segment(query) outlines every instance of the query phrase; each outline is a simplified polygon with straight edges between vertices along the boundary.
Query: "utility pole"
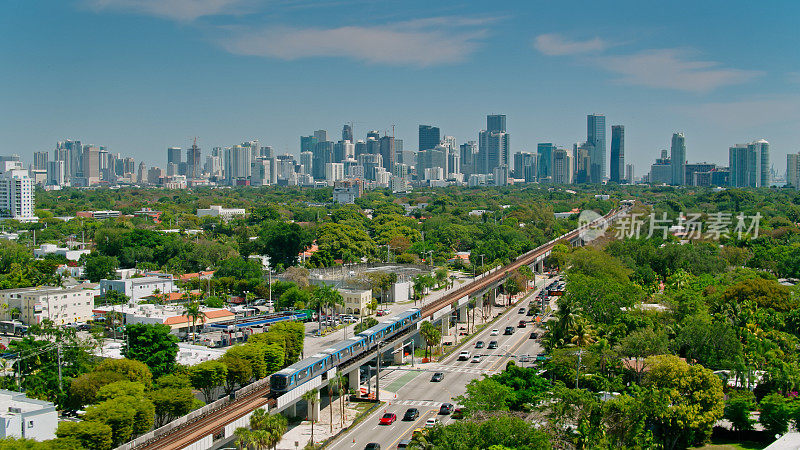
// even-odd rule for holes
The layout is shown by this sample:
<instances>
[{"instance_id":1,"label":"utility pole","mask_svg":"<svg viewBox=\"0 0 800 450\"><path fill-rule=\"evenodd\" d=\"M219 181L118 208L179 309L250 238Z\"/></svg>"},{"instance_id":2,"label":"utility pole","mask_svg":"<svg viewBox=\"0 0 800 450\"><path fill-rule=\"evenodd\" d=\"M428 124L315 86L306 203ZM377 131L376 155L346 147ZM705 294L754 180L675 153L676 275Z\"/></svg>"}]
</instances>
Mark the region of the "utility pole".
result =
<instances>
[{"instance_id":1,"label":"utility pole","mask_svg":"<svg viewBox=\"0 0 800 450\"><path fill-rule=\"evenodd\" d=\"M61 342L57 342L57 350L58 370L59 390L63 395L62 375L62 371L61 350Z\"/></svg>"},{"instance_id":2,"label":"utility pole","mask_svg":"<svg viewBox=\"0 0 800 450\"><path fill-rule=\"evenodd\" d=\"M380 391L379 384L381 364L381 350L380 352L381 340L376 344L378 345L377 350L377 357L376 380L376 400L379 404L380 400Z\"/></svg>"}]
</instances>

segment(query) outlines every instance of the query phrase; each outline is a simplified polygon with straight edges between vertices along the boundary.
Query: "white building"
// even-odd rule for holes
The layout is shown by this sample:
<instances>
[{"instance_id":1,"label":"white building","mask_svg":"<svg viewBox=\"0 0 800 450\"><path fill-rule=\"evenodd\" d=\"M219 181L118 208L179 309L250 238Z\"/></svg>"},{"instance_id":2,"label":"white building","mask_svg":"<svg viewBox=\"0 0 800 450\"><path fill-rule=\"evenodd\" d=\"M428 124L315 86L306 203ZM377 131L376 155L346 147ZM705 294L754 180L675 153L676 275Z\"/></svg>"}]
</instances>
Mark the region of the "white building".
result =
<instances>
[{"instance_id":1,"label":"white building","mask_svg":"<svg viewBox=\"0 0 800 450\"><path fill-rule=\"evenodd\" d=\"M14 310L19 311L19 320L24 324L28 325L39 324L45 319L50 319L55 325L62 325L87 321L93 318L94 297L100 293L94 289L85 289L79 285L71 288L51 287L47 286L4 290L0 290L0 304L8 306L0 308L0 316L5 320L9 320Z\"/></svg>"},{"instance_id":2,"label":"white building","mask_svg":"<svg viewBox=\"0 0 800 450\"><path fill-rule=\"evenodd\" d=\"M26 170L22 169L13 169L0 173L0 217L5 218L10 218L24 222L36 222L38 219L34 214L34 196L33 183Z\"/></svg>"},{"instance_id":3,"label":"white building","mask_svg":"<svg viewBox=\"0 0 800 450\"><path fill-rule=\"evenodd\" d=\"M157 289L161 294L172 293L175 289L174 281L170 278L152 276L132 278L121 280L100 280L100 291L103 296L109 290L114 290L122 293L129 297L133 303L137 303L144 298L153 295Z\"/></svg>"},{"instance_id":4,"label":"white building","mask_svg":"<svg viewBox=\"0 0 800 450\"><path fill-rule=\"evenodd\" d=\"M137 306L119 305L102 306L95 309L96 315L103 316L110 311L116 311L123 315L125 324L162 324L170 326L172 333L184 333L189 332L192 326L192 322L185 314L184 306L176 304L161 305L149 304L142 304ZM206 325L233 320L235 319L234 313L226 309L218 308L201 308L202 318L198 317L194 327L199 331Z\"/></svg>"},{"instance_id":5,"label":"white building","mask_svg":"<svg viewBox=\"0 0 800 450\"><path fill-rule=\"evenodd\" d=\"M79 249L75 250L64 247L59 247L54 244L42 244L39 249L34 249L34 256L38 258L44 257L45 255L50 254L63 255L67 260L78 261L83 254L89 254L91 250L83 249Z\"/></svg>"},{"instance_id":6,"label":"white building","mask_svg":"<svg viewBox=\"0 0 800 450\"><path fill-rule=\"evenodd\" d=\"M227 221L236 216L244 216L246 213L245 209L241 208L224 208L221 206L212 205L207 209L198 209L196 215L199 217L209 216L214 217L220 217Z\"/></svg>"},{"instance_id":7,"label":"white building","mask_svg":"<svg viewBox=\"0 0 800 450\"><path fill-rule=\"evenodd\" d=\"M10 437L32 439L42 441L56 438L55 433L58 423L58 415L54 404L49 402L27 398L24 393L5 390L0 390L0 439Z\"/></svg>"},{"instance_id":8,"label":"white building","mask_svg":"<svg viewBox=\"0 0 800 450\"><path fill-rule=\"evenodd\" d=\"M325 178L329 184L333 184L333 182L343 180L344 178L344 165L341 163L325 163Z\"/></svg>"},{"instance_id":9,"label":"white building","mask_svg":"<svg viewBox=\"0 0 800 450\"><path fill-rule=\"evenodd\" d=\"M355 315L359 315L364 314L368 304L372 301L372 290L338 289L338 291L341 295L344 301L344 305L337 306L337 310L339 313L343 313Z\"/></svg>"}]
</instances>

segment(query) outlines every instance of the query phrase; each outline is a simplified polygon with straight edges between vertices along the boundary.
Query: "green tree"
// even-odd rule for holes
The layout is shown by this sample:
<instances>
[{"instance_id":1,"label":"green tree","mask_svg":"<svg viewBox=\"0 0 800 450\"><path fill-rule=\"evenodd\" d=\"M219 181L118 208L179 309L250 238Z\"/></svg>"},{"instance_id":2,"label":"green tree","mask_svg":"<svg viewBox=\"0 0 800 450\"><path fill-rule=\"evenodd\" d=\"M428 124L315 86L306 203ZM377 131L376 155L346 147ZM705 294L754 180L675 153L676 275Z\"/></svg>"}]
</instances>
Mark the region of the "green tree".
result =
<instances>
[{"instance_id":1,"label":"green tree","mask_svg":"<svg viewBox=\"0 0 800 450\"><path fill-rule=\"evenodd\" d=\"M640 383L646 368L645 361L647 357L668 353L668 339L665 333L661 332L657 333L651 328L647 327L633 332L621 340L616 349L619 354L627 358L633 358L636 363L636 372Z\"/></svg>"},{"instance_id":2,"label":"green tree","mask_svg":"<svg viewBox=\"0 0 800 450\"><path fill-rule=\"evenodd\" d=\"M82 257L85 269L85 276L93 282L98 282L102 279L114 279L116 270L119 266L119 262L116 257L100 255L101 254L93 253Z\"/></svg>"},{"instance_id":3,"label":"green tree","mask_svg":"<svg viewBox=\"0 0 800 450\"><path fill-rule=\"evenodd\" d=\"M129 381L142 383L148 390L152 384L153 375L147 365L139 361L132 359L116 359L110 358L104 360L96 367L95 372L99 373L108 372L113 372L121 375Z\"/></svg>"},{"instance_id":4,"label":"green tree","mask_svg":"<svg viewBox=\"0 0 800 450\"><path fill-rule=\"evenodd\" d=\"M131 324L126 326L127 339L121 351L124 357L140 361L146 364L156 377L167 374L172 372L178 352L177 339L174 335L170 334L171 329L168 325L156 324Z\"/></svg>"},{"instance_id":5,"label":"green tree","mask_svg":"<svg viewBox=\"0 0 800 450\"><path fill-rule=\"evenodd\" d=\"M739 432L752 430L755 420L750 418L750 414L757 406L755 401L755 397L750 391L738 392L733 391L728 394L729 397L725 404L724 413L724 418L732 423L733 427Z\"/></svg>"},{"instance_id":6,"label":"green tree","mask_svg":"<svg viewBox=\"0 0 800 450\"><path fill-rule=\"evenodd\" d=\"M145 387L143 383L124 380L105 385L98 390L96 397L97 401L103 401L123 396L142 397L145 391Z\"/></svg>"},{"instance_id":7,"label":"green tree","mask_svg":"<svg viewBox=\"0 0 800 450\"><path fill-rule=\"evenodd\" d=\"M110 450L112 447L112 431L111 427L103 423L92 421L71 422L68 421L64 422L59 422L56 434L57 438L67 439L72 438L77 440L85 449Z\"/></svg>"},{"instance_id":8,"label":"green tree","mask_svg":"<svg viewBox=\"0 0 800 450\"><path fill-rule=\"evenodd\" d=\"M281 265L284 267L290 267L295 265L299 254L312 244L312 235L296 223L274 222L269 222L262 226L260 234L254 243L255 250L260 254L269 256L274 266Z\"/></svg>"},{"instance_id":9,"label":"green tree","mask_svg":"<svg viewBox=\"0 0 800 450\"><path fill-rule=\"evenodd\" d=\"M198 320L205 321L205 315L201 309L201 305L199 301L195 300L188 300L183 306L184 314L191 323L192 335L193 343L196 339L196 324Z\"/></svg>"},{"instance_id":10,"label":"green tree","mask_svg":"<svg viewBox=\"0 0 800 450\"><path fill-rule=\"evenodd\" d=\"M666 449L671 449L681 446L704 442L710 435L714 423L722 417L724 410L724 403L721 380L709 370L699 365L690 365L675 356L669 355L649 357L645 362L650 366L650 370L644 380L644 404L648 405L649 418L657 426L657 433Z\"/></svg>"},{"instance_id":11,"label":"green tree","mask_svg":"<svg viewBox=\"0 0 800 450\"><path fill-rule=\"evenodd\" d=\"M320 402L319 391L317 388L314 388L302 394L301 398L306 401L307 401L309 406L308 410L313 411L316 405ZM314 446L314 425L315 419L311 413L309 413L309 420L311 424L311 434L310 443Z\"/></svg>"},{"instance_id":12,"label":"green tree","mask_svg":"<svg viewBox=\"0 0 800 450\"><path fill-rule=\"evenodd\" d=\"M430 321L423 321L420 327L420 334L425 341L426 346L426 350L425 355L428 356L428 351L430 347L438 344L441 340L441 330L437 327L433 325Z\"/></svg>"},{"instance_id":13,"label":"green tree","mask_svg":"<svg viewBox=\"0 0 800 450\"><path fill-rule=\"evenodd\" d=\"M153 424L154 414L153 404L145 398L137 398L124 396L101 402L88 408L84 417L86 421L92 421L106 424L111 428L113 445L119 445L129 440L135 434L145 433Z\"/></svg>"},{"instance_id":14,"label":"green tree","mask_svg":"<svg viewBox=\"0 0 800 450\"><path fill-rule=\"evenodd\" d=\"M155 416L154 421L156 427L160 427L186 414L203 405L202 401L195 399L186 379L187 387L178 387L168 386L155 389L147 393L147 396L154 405L154 412Z\"/></svg>"},{"instance_id":15,"label":"green tree","mask_svg":"<svg viewBox=\"0 0 800 450\"><path fill-rule=\"evenodd\" d=\"M466 394L455 399L464 409L466 415L472 415L478 412L503 411L509 411L509 405L514 399L514 390L510 387L503 384L491 378L485 378L481 379L475 379L469 382L466 387Z\"/></svg>"},{"instance_id":16,"label":"green tree","mask_svg":"<svg viewBox=\"0 0 800 450\"><path fill-rule=\"evenodd\" d=\"M412 441L410 448L446 448L469 449L487 449L493 446L499 446L511 449L542 450L551 448L549 437L543 432L536 429L534 425L520 418L506 415L497 415L482 421L455 421L445 426L438 426L421 433L416 434Z\"/></svg>"},{"instance_id":17,"label":"green tree","mask_svg":"<svg viewBox=\"0 0 800 450\"><path fill-rule=\"evenodd\" d=\"M777 393L773 393L763 398L760 403L761 412L759 421L764 428L768 431L770 435L782 434L786 433L791 417L791 411L785 397Z\"/></svg>"},{"instance_id":18,"label":"green tree","mask_svg":"<svg viewBox=\"0 0 800 450\"><path fill-rule=\"evenodd\" d=\"M215 400L214 394L217 388L221 386L226 382L227 374L227 367L224 363L214 360L210 360L201 363L192 367L189 376L193 387L201 391L206 402L209 403Z\"/></svg>"},{"instance_id":19,"label":"green tree","mask_svg":"<svg viewBox=\"0 0 800 450\"><path fill-rule=\"evenodd\" d=\"M224 388L228 395L232 394L235 390L237 385L241 387L247 384L253 376L253 370L249 361L243 358L233 356L225 354L220 360L227 368Z\"/></svg>"}]
</instances>

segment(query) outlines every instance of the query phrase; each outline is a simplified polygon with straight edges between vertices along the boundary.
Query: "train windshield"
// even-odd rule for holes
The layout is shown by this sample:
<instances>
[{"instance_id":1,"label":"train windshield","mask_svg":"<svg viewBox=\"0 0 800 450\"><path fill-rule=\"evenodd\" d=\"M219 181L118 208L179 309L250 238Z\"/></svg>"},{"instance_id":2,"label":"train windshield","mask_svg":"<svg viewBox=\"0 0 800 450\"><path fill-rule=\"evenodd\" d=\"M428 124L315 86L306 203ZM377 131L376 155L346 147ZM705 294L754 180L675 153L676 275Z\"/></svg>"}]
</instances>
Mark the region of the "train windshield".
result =
<instances>
[{"instance_id":1,"label":"train windshield","mask_svg":"<svg viewBox=\"0 0 800 450\"><path fill-rule=\"evenodd\" d=\"M272 375L270 381L271 389L276 390L285 390L287 386L287 377L284 375Z\"/></svg>"}]
</instances>

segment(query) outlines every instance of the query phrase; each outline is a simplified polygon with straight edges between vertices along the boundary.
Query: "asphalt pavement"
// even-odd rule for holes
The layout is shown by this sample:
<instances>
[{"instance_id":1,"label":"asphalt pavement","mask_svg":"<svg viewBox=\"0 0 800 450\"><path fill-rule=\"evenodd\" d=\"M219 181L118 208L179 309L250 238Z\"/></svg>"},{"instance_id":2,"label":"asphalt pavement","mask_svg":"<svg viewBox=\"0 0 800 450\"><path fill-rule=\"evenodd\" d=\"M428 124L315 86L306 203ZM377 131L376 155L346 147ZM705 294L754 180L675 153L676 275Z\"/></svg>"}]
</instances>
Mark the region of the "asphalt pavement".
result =
<instances>
[{"instance_id":1,"label":"asphalt pavement","mask_svg":"<svg viewBox=\"0 0 800 450\"><path fill-rule=\"evenodd\" d=\"M382 398L386 403L385 407L372 413L352 429L327 447L339 450L362 449L369 443L379 443L382 449L394 449L401 440L410 438L415 429L424 427L427 420L433 416L445 425L454 420L451 415L438 415L441 403L448 402L458 406L455 398L466 393L466 386L471 380L501 372L509 360L525 354L534 356L542 351L539 341L529 338L531 331L542 332L541 328L533 328L532 317L517 313L520 307L528 308L529 302L535 298L535 291L531 291L525 298L508 308L496 321L468 339L459 349L440 362L423 364L413 368L409 366L397 367L390 366L381 372L382 397L389 390L396 389L396 397ZM469 351L471 355L481 354L481 362L458 361L458 354L463 350ZM379 419L386 412L395 413L398 419L393 425L379 425ZM402 417L408 408L417 408L421 415L414 421L403 421ZM440 382L432 382L431 378L434 372L442 372L445 378ZM487 349L491 340L497 340L498 349ZM514 328L514 334L505 335L504 330L508 325ZM516 327L521 319L529 322L525 328ZM484 347L480 349L475 348L476 341L484 341ZM492 330L498 330L497 336L492 335Z\"/></svg>"}]
</instances>

